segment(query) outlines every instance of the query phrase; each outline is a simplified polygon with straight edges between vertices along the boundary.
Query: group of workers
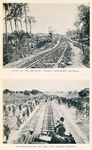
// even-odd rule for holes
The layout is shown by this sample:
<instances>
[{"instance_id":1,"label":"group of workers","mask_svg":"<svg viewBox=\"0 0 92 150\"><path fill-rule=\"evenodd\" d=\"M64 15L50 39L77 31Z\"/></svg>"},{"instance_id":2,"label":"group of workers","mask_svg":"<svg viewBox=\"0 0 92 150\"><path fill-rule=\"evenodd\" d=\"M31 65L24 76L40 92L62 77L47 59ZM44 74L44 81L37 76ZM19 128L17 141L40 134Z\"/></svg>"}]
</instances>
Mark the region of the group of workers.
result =
<instances>
[{"instance_id":1,"label":"group of workers","mask_svg":"<svg viewBox=\"0 0 92 150\"><path fill-rule=\"evenodd\" d=\"M19 110L22 114L23 122L21 120L20 115L16 116L17 120L17 126L20 127L20 126L25 120L26 122L26 117L25 116L29 117L30 112L32 112L34 110L35 106L36 104L37 106L37 101L35 101L35 105L33 104L29 104L29 107L26 108L26 111L22 111L23 105L19 104L18 107ZM60 136L61 136L61 137L65 135L65 132L66 130L64 126L64 117L61 117L54 129L54 133L55 133ZM9 128L8 124L4 124L4 135L6 138L6 144L9 138L10 130L10 126ZM9 105L8 110L8 112L11 112L12 110L14 117L15 115L16 110L15 106L12 106L12 109ZM60 106L60 98L58 101L58 102ZM47 99L45 99L45 102L47 102ZM7 111L6 107L5 109L4 107L5 111ZM52 99L51 100L52 102Z\"/></svg>"},{"instance_id":2,"label":"group of workers","mask_svg":"<svg viewBox=\"0 0 92 150\"><path fill-rule=\"evenodd\" d=\"M29 117L30 113L32 113L32 111L36 108L34 107L38 104L36 100L34 103L32 102L29 104L28 105L25 110L23 107L23 104L15 105L10 106L10 104L7 108L6 105L3 106L4 116L8 118L6 119L9 120L9 114L11 113L12 116L17 117L14 119L17 119L16 122L17 127L20 128L20 125L24 123L26 121L26 117ZM9 138L9 136L11 129L8 124L7 122L8 122L7 120L4 124L3 129L4 127L3 132L3 133L6 138L5 144L6 142L7 144L7 142Z\"/></svg>"}]
</instances>

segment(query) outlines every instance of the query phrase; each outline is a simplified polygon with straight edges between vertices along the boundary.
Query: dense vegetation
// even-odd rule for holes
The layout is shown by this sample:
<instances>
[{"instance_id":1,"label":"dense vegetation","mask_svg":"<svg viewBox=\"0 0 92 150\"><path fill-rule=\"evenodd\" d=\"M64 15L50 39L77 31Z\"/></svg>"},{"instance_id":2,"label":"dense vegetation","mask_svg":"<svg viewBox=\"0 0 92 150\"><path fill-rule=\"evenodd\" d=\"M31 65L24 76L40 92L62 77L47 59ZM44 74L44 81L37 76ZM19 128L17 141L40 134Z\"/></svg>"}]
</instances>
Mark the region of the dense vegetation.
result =
<instances>
[{"instance_id":1,"label":"dense vegetation","mask_svg":"<svg viewBox=\"0 0 92 150\"><path fill-rule=\"evenodd\" d=\"M84 113L85 112L87 117L88 116L89 116L90 111L89 100L89 88L86 88L78 92L76 91L73 92L71 91L68 92L68 97L66 98L67 97L62 97L61 99L63 103L68 105L69 108L73 106L74 107L81 113Z\"/></svg>"},{"instance_id":2,"label":"dense vegetation","mask_svg":"<svg viewBox=\"0 0 92 150\"><path fill-rule=\"evenodd\" d=\"M38 94L43 92L39 92L41 91L35 89L31 91L27 90L21 91L12 91L8 89L5 89L3 92L3 94L10 94L11 95L15 93L20 93L26 95L27 95L34 94L32 95Z\"/></svg>"},{"instance_id":3,"label":"dense vegetation","mask_svg":"<svg viewBox=\"0 0 92 150\"><path fill-rule=\"evenodd\" d=\"M89 45L90 39L89 41L90 35L90 7L88 6L86 6L82 4L83 5L78 6L78 12L77 19L74 23L74 24L76 28L76 30L74 30L68 29L67 34L66 32L67 37L68 37L83 44L88 45Z\"/></svg>"},{"instance_id":4,"label":"dense vegetation","mask_svg":"<svg viewBox=\"0 0 92 150\"><path fill-rule=\"evenodd\" d=\"M78 12L77 19L74 23L74 24L76 28L76 30L67 29L69 30L67 31L66 35L68 38L73 40L74 42L75 40L74 45L82 49L83 51L84 56L83 60L83 64L87 66L88 67L89 67L90 57L90 48L89 50L90 42L90 7L83 4L79 6L78 7Z\"/></svg>"},{"instance_id":5,"label":"dense vegetation","mask_svg":"<svg viewBox=\"0 0 92 150\"><path fill-rule=\"evenodd\" d=\"M48 34L41 33L37 34L33 34L32 31L32 24L37 22L36 21L35 18L32 16L28 5L27 3L4 3L3 6L5 11L5 15L4 19L5 23L5 32L3 35L3 61L4 65L10 62L12 62L18 60L19 58L23 58L33 53L35 50L40 48L44 46L48 48L49 44L50 42L52 47L57 41L57 34L53 39L54 39L52 43L52 35L53 32L50 28ZM10 24L11 29L11 33L9 33L7 28L9 25ZM22 30L24 29L23 26L27 27L26 28L26 31Z\"/></svg>"},{"instance_id":6,"label":"dense vegetation","mask_svg":"<svg viewBox=\"0 0 92 150\"><path fill-rule=\"evenodd\" d=\"M32 31L32 24L35 24L37 21L31 13L30 10L28 3L3 3L4 13L5 32L3 35L3 63L4 65L10 62L13 62L20 59L28 56L32 54L40 51L43 46L44 48L44 50L49 48L53 47L53 45L57 43L58 37L57 39L58 36L54 34L54 30L52 26L49 26L48 29L48 34L41 33L39 34L33 34ZM74 41L78 43L73 43L77 46L83 50L84 58L82 63L88 67L89 67L90 55L89 49L90 41L90 7L83 4L79 6L78 7L78 15L77 19L74 23L76 30L74 30L68 29L66 33L66 37L73 40ZM11 31L9 34L8 28L10 26ZM25 26L25 31L24 29Z\"/></svg>"}]
</instances>

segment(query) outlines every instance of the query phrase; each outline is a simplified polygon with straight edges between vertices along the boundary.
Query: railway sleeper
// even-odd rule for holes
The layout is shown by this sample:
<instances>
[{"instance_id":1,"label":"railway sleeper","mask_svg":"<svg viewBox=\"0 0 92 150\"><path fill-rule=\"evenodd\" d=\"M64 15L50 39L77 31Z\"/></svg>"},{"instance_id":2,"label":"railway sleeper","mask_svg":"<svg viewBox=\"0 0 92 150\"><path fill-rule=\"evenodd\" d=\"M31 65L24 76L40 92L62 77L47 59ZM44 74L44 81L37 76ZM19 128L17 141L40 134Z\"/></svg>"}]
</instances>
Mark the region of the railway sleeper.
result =
<instances>
[{"instance_id":1,"label":"railway sleeper","mask_svg":"<svg viewBox=\"0 0 92 150\"><path fill-rule=\"evenodd\" d=\"M45 127L44 126L43 130L48 129L53 129L54 131L54 128L52 127L47 127L49 126Z\"/></svg>"}]
</instances>

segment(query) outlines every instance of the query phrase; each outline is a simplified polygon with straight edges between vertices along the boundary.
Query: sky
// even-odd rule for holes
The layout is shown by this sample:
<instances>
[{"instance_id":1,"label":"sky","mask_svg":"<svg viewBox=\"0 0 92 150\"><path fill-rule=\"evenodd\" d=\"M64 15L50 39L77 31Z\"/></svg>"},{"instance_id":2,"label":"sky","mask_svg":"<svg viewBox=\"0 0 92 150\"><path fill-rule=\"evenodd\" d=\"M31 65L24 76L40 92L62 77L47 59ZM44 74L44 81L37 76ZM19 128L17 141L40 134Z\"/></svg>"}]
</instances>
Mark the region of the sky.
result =
<instances>
[{"instance_id":1,"label":"sky","mask_svg":"<svg viewBox=\"0 0 92 150\"><path fill-rule=\"evenodd\" d=\"M43 32L48 33L48 28L49 26L53 26L53 29L56 29L56 32L63 34L65 34L65 32L66 32L68 28L74 28L73 23L75 22L77 15L77 6L79 5L73 4L62 4L56 3L58 4L30 4L30 9L32 14L35 18L37 21L37 23L33 25L33 32Z\"/></svg>"},{"instance_id":2,"label":"sky","mask_svg":"<svg viewBox=\"0 0 92 150\"><path fill-rule=\"evenodd\" d=\"M65 34L67 30L67 29L71 28L69 29L75 29L74 25L73 24L76 20L78 11L77 8L80 4L68 3L70 4L64 3L34 3L36 4L33 3L29 4L29 7L31 12L31 16L34 16L37 22L38 23L32 24L32 33L48 33L48 28L49 26L53 26L53 29L55 29L55 33ZM8 22L8 32L10 32L10 26ZM25 31L25 24L23 27Z\"/></svg>"},{"instance_id":3,"label":"sky","mask_svg":"<svg viewBox=\"0 0 92 150\"><path fill-rule=\"evenodd\" d=\"M88 80L64 80L56 79L58 80L54 79L55 80L51 79L47 79L49 80L45 79L41 80L42 79L37 80L39 79L35 79L31 80L31 79L26 80L28 79L24 80L12 80L8 79L10 80L6 79L8 80L4 80L3 85L3 89L8 89L13 91L30 90L30 91L34 89L36 89L44 92L47 91L51 92L58 91L62 91L66 92L71 90L72 91L76 90L79 91L85 88L89 88L89 84Z\"/></svg>"}]
</instances>

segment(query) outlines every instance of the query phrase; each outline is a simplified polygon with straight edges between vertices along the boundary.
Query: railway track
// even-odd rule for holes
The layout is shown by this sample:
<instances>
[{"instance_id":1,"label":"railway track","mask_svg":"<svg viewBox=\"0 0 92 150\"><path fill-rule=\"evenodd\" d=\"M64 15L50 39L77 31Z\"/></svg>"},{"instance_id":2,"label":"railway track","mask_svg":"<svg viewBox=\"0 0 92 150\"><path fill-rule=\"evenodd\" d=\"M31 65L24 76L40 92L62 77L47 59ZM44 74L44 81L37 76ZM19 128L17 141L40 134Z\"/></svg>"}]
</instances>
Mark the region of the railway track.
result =
<instances>
[{"instance_id":1,"label":"railway track","mask_svg":"<svg viewBox=\"0 0 92 150\"><path fill-rule=\"evenodd\" d=\"M53 131L54 131L54 123L53 112L51 104L51 101L48 101L46 105L44 116L43 125L42 124L42 129L41 133L43 134L47 134Z\"/></svg>"},{"instance_id":2,"label":"railway track","mask_svg":"<svg viewBox=\"0 0 92 150\"><path fill-rule=\"evenodd\" d=\"M61 116L64 116L64 114L61 110L60 108L55 102L51 101L48 100L48 101L44 103L45 102L41 103L41 104L35 112L34 114L24 126L20 132L19 136L17 137L21 137L17 139L14 143L15 144L32 144L36 142L38 142L38 143L42 141L44 142L46 140L52 138L49 135L49 133L54 132L54 128L57 122L57 120L59 120ZM83 139L81 139L80 135L78 135L78 133L74 130L73 129L69 120L68 121L66 120L65 126L68 130L67 134L69 132L73 133L73 135L78 136L79 139L80 139L81 143L83 143ZM29 131L31 130L32 127L34 131L32 135L31 135ZM68 137L69 139L69 136Z\"/></svg>"},{"instance_id":3,"label":"railway track","mask_svg":"<svg viewBox=\"0 0 92 150\"><path fill-rule=\"evenodd\" d=\"M29 119L27 123L23 126L18 135L18 138L12 141L13 144L18 144L18 143L22 144L26 144L30 142L29 141L31 142L33 139L33 138L37 136L37 134L35 132L35 129L37 125L40 115L37 115L41 113L42 109L41 108L43 107L43 103L41 103L31 118L32 119ZM32 129L34 132L34 134L31 136L29 131Z\"/></svg>"},{"instance_id":4,"label":"railway track","mask_svg":"<svg viewBox=\"0 0 92 150\"><path fill-rule=\"evenodd\" d=\"M27 125L24 126L21 131L18 137L20 137L14 141L13 142L14 144L18 143L23 144L30 144L34 142L35 138L38 138L40 134L43 135L45 135L46 133L46 135L51 132L54 131L54 123L53 112L51 104L51 101L48 101L43 107L43 102L34 114L32 118L28 121ZM36 127L38 123L38 121L42 121L38 119L40 119L40 115L43 110L41 109L45 109L44 110L43 120L42 123L40 122L41 129L39 133L39 131L36 131ZM30 132L29 132L31 128L35 131L32 133L34 134L30 135Z\"/></svg>"},{"instance_id":5,"label":"railway track","mask_svg":"<svg viewBox=\"0 0 92 150\"><path fill-rule=\"evenodd\" d=\"M50 132L54 132L54 127L56 126L57 122L57 120L59 120L61 116L65 116L66 119L65 120L64 125L66 129L66 135L67 139L68 139L72 138L68 135L70 131L74 137L75 138L77 143L84 143L84 139L85 135L84 134L82 138L80 135L77 131L78 131L77 127L77 125L75 129L75 125L71 124L71 123L70 119L67 119L67 115L64 114L67 112L63 112L63 110L56 102L47 100L49 101L45 102L43 102L41 103L34 113L24 125L21 129L17 135L17 139L14 140L10 143L15 144L33 144L42 142L45 143L47 142L48 144L51 140ZM34 132L31 135L30 132L32 128ZM82 134L82 131L79 132Z\"/></svg>"},{"instance_id":6,"label":"railway track","mask_svg":"<svg viewBox=\"0 0 92 150\"><path fill-rule=\"evenodd\" d=\"M56 65L58 61L59 60L63 60L60 58L62 58L66 50L67 42L61 40L63 39L61 38L60 37L59 44L51 50L43 53L39 55L32 60L28 62L28 63L21 66L22 69L23 67L30 68L54 68L54 65L56 67L57 66L58 68L58 65ZM59 62L60 64L60 61Z\"/></svg>"},{"instance_id":7,"label":"railway track","mask_svg":"<svg viewBox=\"0 0 92 150\"><path fill-rule=\"evenodd\" d=\"M59 43L52 49L48 51L48 50L45 52L44 52L41 54L37 56L30 61L20 66L22 67L19 68L25 68L23 67L30 68L32 67L39 62L41 61L39 60L41 60L51 53L57 48L60 43L61 39L59 37Z\"/></svg>"}]
</instances>

